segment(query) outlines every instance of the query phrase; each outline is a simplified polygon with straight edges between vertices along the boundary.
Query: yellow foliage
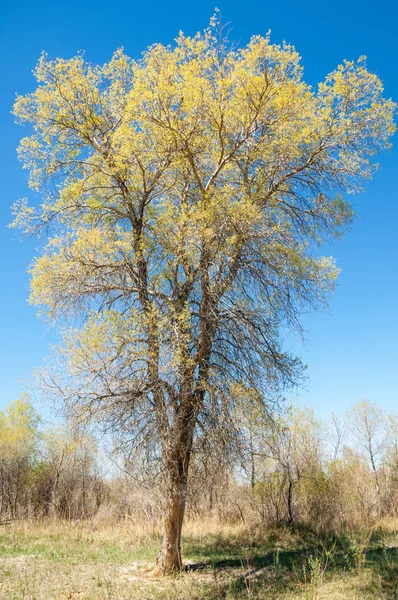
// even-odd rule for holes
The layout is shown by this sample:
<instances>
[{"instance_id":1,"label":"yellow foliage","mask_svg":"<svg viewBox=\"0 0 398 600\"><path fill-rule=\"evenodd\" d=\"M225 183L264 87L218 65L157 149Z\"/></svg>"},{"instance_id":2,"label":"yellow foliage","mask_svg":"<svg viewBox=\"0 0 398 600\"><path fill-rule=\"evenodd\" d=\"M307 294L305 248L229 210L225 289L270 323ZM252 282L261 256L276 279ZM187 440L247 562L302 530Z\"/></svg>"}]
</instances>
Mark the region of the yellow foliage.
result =
<instances>
[{"instance_id":1,"label":"yellow foliage","mask_svg":"<svg viewBox=\"0 0 398 600\"><path fill-rule=\"evenodd\" d=\"M300 58L293 46L272 44L269 36L254 36L245 48L232 49L220 41L214 19L207 30L190 38L181 33L173 47L154 44L136 61L119 49L104 66L91 66L80 55L69 60L49 58L43 54L35 71L38 87L33 93L18 97L13 110L19 122L33 126L29 136L23 139L18 152L25 168L29 170L31 188L42 190L42 205L34 211L24 200L15 206L15 225L33 233L52 225L49 244L32 265L32 303L44 306L51 318L84 312L87 326L67 335L66 351L74 372L87 373L84 386L105 375L141 382L139 389L160 385L149 365L157 364L157 378L163 375L168 384L200 377L200 389L209 373L203 340L210 330L217 343L228 343L239 330L238 348L257 339L245 356L254 356L255 370L278 368L288 380L295 364L279 350L277 331L281 321L296 323L301 307L326 303L338 273L332 258L320 257L313 249L329 236L339 236L352 219L353 211L340 192L357 192L376 169L371 157L388 147L393 130L394 102L384 98L381 81L366 69L365 58L342 64L315 89L304 82ZM229 364L231 349L222 348L224 366Z\"/></svg>"},{"instance_id":2,"label":"yellow foliage","mask_svg":"<svg viewBox=\"0 0 398 600\"><path fill-rule=\"evenodd\" d=\"M34 410L27 394L23 394L20 398L9 405L4 413L0 411L0 456L2 460L10 460L14 458L29 457L34 449L37 438L37 431L38 417Z\"/></svg>"}]
</instances>

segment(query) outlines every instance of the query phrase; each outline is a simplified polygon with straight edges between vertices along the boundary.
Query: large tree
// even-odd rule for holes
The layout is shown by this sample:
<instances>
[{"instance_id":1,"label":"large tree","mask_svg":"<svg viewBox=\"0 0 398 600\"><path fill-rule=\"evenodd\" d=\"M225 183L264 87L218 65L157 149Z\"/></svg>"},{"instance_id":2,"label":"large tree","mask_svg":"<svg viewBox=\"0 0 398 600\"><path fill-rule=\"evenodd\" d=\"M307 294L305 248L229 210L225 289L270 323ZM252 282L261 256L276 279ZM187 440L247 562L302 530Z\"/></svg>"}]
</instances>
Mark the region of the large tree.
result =
<instances>
[{"instance_id":1,"label":"large tree","mask_svg":"<svg viewBox=\"0 0 398 600\"><path fill-rule=\"evenodd\" d=\"M325 303L338 273L332 259L320 257L317 246L329 236L339 236L353 216L341 192L357 192L374 171L372 156L388 147L393 128L394 103L382 97L383 88L377 76L368 72L364 60L343 63L314 90L304 82L297 52L291 46L271 44L269 37L254 36L245 48L235 49L225 44L214 20L208 30L191 38L180 34L173 48L155 44L138 60L132 60L119 49L105 66L91 66L81 55L70 60L41 58L35 72L39 84L35 92L17 98L14 112L20 122L34 125L30 135L22 140L18 154L30 173L30 186L41 193L41 204L36 210L24 201L17 204L15 224L30 232L49 231L49 243L32 267L32 302L45 307L50 319L71 318L73 328L65 335L63 379L50 378L69 407L128 433L135 444L143 443L155 459L160 459L167 482L167 502L160 567L164 573L181 568L180 538L186 499L188 468L195 440L222 427L227 436L239 431L240 402L251 401L264 406L271 391L298 379L300 363L281 349L279 327L298 325L301 310Z\"/></svg>"}]
</instances>

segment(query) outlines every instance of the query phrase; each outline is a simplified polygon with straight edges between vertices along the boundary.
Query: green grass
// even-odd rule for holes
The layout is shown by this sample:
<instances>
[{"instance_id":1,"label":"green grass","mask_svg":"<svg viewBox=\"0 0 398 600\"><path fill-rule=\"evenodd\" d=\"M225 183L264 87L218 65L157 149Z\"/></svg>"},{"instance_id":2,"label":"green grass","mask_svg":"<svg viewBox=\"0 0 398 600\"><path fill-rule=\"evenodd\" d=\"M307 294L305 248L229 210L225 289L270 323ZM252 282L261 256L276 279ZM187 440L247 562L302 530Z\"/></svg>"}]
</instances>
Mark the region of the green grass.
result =
<instances>
[{"instance_id":1,"label":"green grass","mask_svg":"<svg viewBox=\"0 0 398 600\"><path fill-rule=\"evenodd\" d=\"M152 540L147 540L144 544L138 540L131 540L123 538L108 538L80 530L68 532L63 531L54 533L51 528L48 533L44 530L38 530L34 529L25 531L15 530L0 535L0 558L24 556L55 562L78 564L82 562L89 563L98 563L127 564L133 561L155 560L157 555L161 537L158 536Z\"/></svg>"},{"instance_id":2,"label":"green grass","mask_svg":"<svg viewBox=\"0 0 398 600\"><path fill-rule=\"evenodd\" d=\"M219 600L241 600L245 598L255 600L398 600L398 527L390 524L388 528L336 536L320 536L308 530L271 530L256 528L252 531L239 527L188 524L183 542L184 557L192 569L177 576L155 579L150 573L160 546L160 536L156 530L148 531L131 523L95 527L89 523L70 524L49 522L36 524L21 523L0 532L0 600L7 600Z\"/></svg>"}]
</instances>

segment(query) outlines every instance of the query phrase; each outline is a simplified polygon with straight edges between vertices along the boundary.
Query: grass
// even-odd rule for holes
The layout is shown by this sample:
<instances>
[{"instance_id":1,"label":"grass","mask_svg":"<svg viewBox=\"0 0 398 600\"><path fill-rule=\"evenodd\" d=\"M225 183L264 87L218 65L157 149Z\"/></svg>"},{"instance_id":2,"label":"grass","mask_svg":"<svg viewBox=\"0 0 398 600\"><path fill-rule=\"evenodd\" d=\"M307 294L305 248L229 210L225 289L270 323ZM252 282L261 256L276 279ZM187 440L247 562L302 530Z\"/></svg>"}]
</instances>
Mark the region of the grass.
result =
<instances>
[{"instance_id":1,"label":"grass","mask_svg":"<svg viewBox=\"0 0 398 600\"><path fill-rule=\"evenodd\" d=\"M177 576L155 580L151 573L160 545L160 531L128 522L99 525L89 522L73 524L60 522L16 523L0 531L0 600L143 600L244 600L398 600L398 522L387 521L375 529L338 536L319 536L308 530L249 528L208 523L187 523L183 543L184 556L191 569Z\"/></svg>"}]
</instances>

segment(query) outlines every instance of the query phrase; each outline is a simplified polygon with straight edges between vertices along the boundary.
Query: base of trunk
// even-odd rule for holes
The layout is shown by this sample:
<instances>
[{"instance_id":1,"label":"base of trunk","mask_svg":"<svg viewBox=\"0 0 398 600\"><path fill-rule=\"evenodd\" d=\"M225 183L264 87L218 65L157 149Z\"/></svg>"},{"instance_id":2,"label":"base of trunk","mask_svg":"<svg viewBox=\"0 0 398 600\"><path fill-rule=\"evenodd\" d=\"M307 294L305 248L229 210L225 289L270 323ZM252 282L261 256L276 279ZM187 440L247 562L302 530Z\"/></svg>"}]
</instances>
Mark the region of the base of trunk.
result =
<instances>
[{"instance_id":1,"label":"base of trunk","mask_svg":"<svg viewBox=\"0 0 398 600\"><path fill-rule=\"evenodd\" d=\"M183 567L181 555L181 532L185 506L185 495L180 493L170 498L168 508L167 514L164 525L162 548L158 561L158 567L163 575L181 571Z\"/></svg>"}]
</instances>

